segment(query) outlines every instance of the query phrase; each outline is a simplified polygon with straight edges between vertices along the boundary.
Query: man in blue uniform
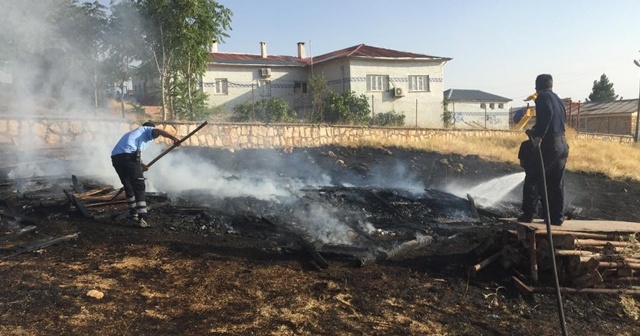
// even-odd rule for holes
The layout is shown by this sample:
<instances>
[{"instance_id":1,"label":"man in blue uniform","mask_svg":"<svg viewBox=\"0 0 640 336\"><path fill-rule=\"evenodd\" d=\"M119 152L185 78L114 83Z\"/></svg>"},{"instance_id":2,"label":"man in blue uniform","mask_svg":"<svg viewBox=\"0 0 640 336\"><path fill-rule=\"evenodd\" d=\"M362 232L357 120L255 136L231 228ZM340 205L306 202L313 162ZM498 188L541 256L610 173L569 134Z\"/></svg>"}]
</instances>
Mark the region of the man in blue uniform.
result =
<instances>
[{"instance_id":1,"label":"man in blue uniform","mask_svg":"<svg viewBox=\"0 0 640 336\"><path fill-rule=\"evenodd\" d=\"M534 146L540 148L544 165L549 207L548 212L543 202L545 214L549 213L550 217L544 219L554 225L562 225L564 220L564 172L569 152L569 148L565 136L565 128L566 112L562 100L552 91L553 83L552 75L542 74L537 77L535 82L538 95L535 101L536 109L536 123L531 133ZM540 192L544 192L541 178Z\"/></svg>"},{"instance_id":2,"label":"man in blue uniform","mask_svg":"<svg viewBox=\"0 0 640 336\"><path fill-rule=\"evenodd\" d=\"M150 227L146 220L147 214L145 195L145 179L142 173L149 169L141 160L141 153L153 139L162 136L173 140L177 147L180 143L180 139L169 133L161 129L156 129L152 122L145 122L142 126L131 131L123 135L111 152L112 163L123 185L130 214L132 219L141 227Z\"/></svg>"}]
</instances>

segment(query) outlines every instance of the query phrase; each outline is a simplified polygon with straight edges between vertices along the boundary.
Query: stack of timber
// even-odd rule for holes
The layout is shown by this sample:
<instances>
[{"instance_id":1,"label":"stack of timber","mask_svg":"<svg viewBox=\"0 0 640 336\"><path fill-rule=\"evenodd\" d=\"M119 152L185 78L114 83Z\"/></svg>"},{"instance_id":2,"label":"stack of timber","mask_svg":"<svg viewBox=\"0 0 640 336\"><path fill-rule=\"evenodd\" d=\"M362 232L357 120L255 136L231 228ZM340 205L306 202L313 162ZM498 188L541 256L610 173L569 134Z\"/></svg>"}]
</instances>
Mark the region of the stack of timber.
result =
<instances>
[{"instance_id":1,"label":"stack of timber","mask_svg":"<svg viewBox=\"0 0 640 336\"><path fill-rule=\"evenodd\" d=\"M540 275L551 273L554 254L560 282L565 286L576 289L601 288L613 288L618 289L622 286L636 290L640 284L640 223L616 221L588 220L568 220L561 226L551 226L551 239L553 243L553 253L550 247L550 243L546 225L541 220L533 223L517 223L517 231L518 239L525 248L528 255L529 272L532 282L537 283Z\"/></svg>"}]
</instances>

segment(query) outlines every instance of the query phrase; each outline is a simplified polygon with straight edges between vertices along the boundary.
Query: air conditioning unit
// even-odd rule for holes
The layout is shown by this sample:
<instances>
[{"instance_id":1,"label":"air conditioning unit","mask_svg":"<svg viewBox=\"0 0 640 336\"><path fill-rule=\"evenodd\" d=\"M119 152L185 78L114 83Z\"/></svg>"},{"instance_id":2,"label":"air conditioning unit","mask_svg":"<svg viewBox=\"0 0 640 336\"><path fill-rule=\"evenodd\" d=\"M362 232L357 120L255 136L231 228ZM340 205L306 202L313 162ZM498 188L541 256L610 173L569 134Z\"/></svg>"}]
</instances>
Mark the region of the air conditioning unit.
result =
<instances>
[{"instance_id":1,"label":"air conditioning unit","mask_svg":"<svg viewBox=\"0 0 640 336\"><path fill-rule=\"evenodd\" d=\"M394 89L394 97L404 97L404 92L402 88L397 87L395 88Z\"/></svg>"},{"instance_id":2,"label":"air conditioning unit","mask_svg":"<svg viewBox=\"0 0 640 336\"><path fill-rule=\"evenodd\" d=\"M269 68L261 68L260 71L261 77L266 78L271 76L271 69Z\"/></svg>"}]
</instances>

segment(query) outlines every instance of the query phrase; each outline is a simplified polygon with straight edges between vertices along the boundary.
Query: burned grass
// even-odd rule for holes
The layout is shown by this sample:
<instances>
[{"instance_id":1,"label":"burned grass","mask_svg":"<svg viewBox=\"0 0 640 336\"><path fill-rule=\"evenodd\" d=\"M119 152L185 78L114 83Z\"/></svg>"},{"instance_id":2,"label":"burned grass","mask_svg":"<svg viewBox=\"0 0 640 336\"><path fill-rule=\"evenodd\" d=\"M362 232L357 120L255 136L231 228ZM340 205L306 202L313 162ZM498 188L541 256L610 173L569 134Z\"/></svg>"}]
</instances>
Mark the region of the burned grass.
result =
<instances>
[{"instance_id":1,"label":"burned grass","mask_svg":"<svg viewBox=\"0 0 640 336\"><path fill-rule=\"evenodd\" d=\"M472 185L480 181L517 172L518 167L485 161L473 156L444 155L411 150L326 147L285 152L274 150L236 151L189 149L234 175L221 177L229 181L243 178L258 167L272 172L269 178L292 191L293 198L221 197L194 188L175 195L150 193L152 229L135 229L112 222L110 213L121 210L121 205L88 208L95 217L87 218L69 204L61 190L73 190L71 176L34 185L27 181L20 193L12 186L2 189L6 206L0 221L5 239L1 246L0 333L8 335L83 335L98 332L105 335L510 335L559 334L554 298L550 295L523 296L511 282L512 273L496 263L470 277L467 268L495 251L483 244L489 235L499 242L503 226L487 213L473 214L469 200L440 192L447 184ZM639 184L580 174L568 174L568 196L581 217L631 221L638 217ZM615 295L574 294L564 296L569 333L588 335L634 335L639 325L629 314L634 304ZM20 246L77 233L78 238L8 256ZM298 188L301 178L322 171L335 183ZM350 225L323 233L328 217ZM432 193L411 193L409 187L396 187L406 180ZM517 210L517 204L506 204L499 215L510 215ZM317 217L325 220L318 226L296 226ZM29 225L37 227L18 236L6 234ZM328 264L323 268L313 256L314 249ZM93 289L105 295L100 299L86 295ZM80 177L86 188L98 188L87 181ZM447 207L434 200L448 200ZM273 164L275 156L285 164ZM329 212L334 216L315 216ZM13 210L7 205L14 199Z\"/></svg>"}]
</instances>

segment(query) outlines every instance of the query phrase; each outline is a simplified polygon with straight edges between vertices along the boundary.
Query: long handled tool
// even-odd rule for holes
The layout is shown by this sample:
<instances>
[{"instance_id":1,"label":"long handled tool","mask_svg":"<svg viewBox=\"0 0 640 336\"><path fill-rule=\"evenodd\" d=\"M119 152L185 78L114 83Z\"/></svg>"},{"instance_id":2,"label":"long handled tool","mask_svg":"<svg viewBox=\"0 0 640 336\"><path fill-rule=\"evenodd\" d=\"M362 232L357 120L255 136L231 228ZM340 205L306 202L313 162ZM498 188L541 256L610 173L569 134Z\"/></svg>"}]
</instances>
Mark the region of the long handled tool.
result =
<instances>
[{"instance_id":1,"label":"long handled tool","mask_svg":"<svg viewBox=\"0 0 640 336\"><path fill-rule=\"evenodd\" d=\"M180 140L176 143L175 143L170 147L163 151L162 153L157 156L145 166L150 167L156 162L172 150L177 147L205 126L209 122L205 121L195 129ZM118 192L108 201L111 202L117 197L124 191L124 187L123 187L118 190Z\"/></svg>"}]
</instances>

